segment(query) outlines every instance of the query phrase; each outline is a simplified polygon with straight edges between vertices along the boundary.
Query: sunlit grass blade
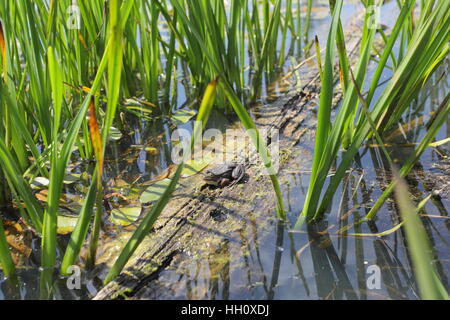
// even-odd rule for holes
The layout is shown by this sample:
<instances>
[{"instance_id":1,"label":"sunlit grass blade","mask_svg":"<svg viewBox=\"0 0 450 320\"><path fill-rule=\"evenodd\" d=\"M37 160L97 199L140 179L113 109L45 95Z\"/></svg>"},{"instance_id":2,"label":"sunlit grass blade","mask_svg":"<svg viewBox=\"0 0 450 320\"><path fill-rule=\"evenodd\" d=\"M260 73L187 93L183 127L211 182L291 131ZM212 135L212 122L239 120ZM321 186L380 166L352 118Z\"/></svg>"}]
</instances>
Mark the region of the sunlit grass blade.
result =
<instances>
[{"instance_id":1,"label":"sunlit grass blade","mask_svg":"<svg viewBox=\"0 0 450 320\"><path fill-rule=\"evenodd\" d=\"M312 174L305 202L301 215L304 217L311 216L311 211L309 206L313 197L313 188L315 184L320 163L325 152L324 147L331 129L331 115L332 105L334 76L333 75L335 48L334 49L338 27L340 14L342 9L343 1L339 0L334 9L333 16L327 42L326 53L323 70L322 80L322 84L318 114L318 120L314 150L315 150L314 155L312 169Z\"/></svg>"},{"instance_id":2,"label":"sunlit grass blade","mask_svg":"<svg viewBox=\"0 0 450 320\"><path fill-rule=\"evenodd\" d=\"M59 127L60 125L61 114L63 99L63 80L61 71L59 69L61 65L58 61L55 55L54 47L48 47L48 59L49 75L51 83L52 91L53 102L54 114L54 121L52 129L53 133L53 143L57 143Z\"/></svg>"},{"instance_id":3,"label":"sunlit grass blade","mask_svg":"<svg viewBox=\"0 0 450 320\"><path fill-rule=\"evenodd\" d=\"M113 266L110 270L104 281L105 285L112 281L121 271L144 238L151 230L154 223L168 202L177 184L182 172L184 165L180 164L169 185L165 190L158 201L153 207L151 211L147 214L121 252L120 256L117 259Z\"/></svg>"},{"instance_id":4,"label":"sunlit grass blade","mask_svg":"<svg viewBox=\"0 0 450 320\"><path fill-rule=\"evenodd\" d=\"M90 189L88 191L87 197L83 205L73 233L70 239L69 246L66 250L61 267L61 274L67 274L69 267L74 264L82 247L88 231L92 215L93 205L97 196L97 187L99 183L97 179L99 173L95 173ZM80 129L83 119L89 107L92 96L98 91L103 74L109 63L113 64L117 61L115 56L110 60L112 50L120 50L121 43L116 41L114 48L110 37L98 69L97 73L90 91L85 99L81 108L76 117L76 122L72 124L69 133L70 141L65 143L63 147L63 153L67 160L70 154L70 151L75 141L75 134ZM107 127L107 123L112 123L114 115L110 114L105 122L102 133L103 148L105 147L107 138L111 126ZM123 4L120 10L126 10L121 13L120 27L124 26L128 17L127 13L130 14L129 6L129 2ZM118 92L112 93L108 100L111 105L119 96ZM108 112L115 112L116 104L110 108L107 108ZM117 82L118 76L117 75L111 75L114 79L113 81ZM117 66L111 70L118 72ZM118 83L112 84L113 90Z\"/></svg>"},{"instance_id":5,"label":"sunlit grass blade","mask_svg":"<svg viewBox=\"0 0 450 320\"><path fill-rule=\"evenodd\" d=\"M107 141L112 124L115 116L121 88L121 79L123 63L123 42L122 44L123 32L122 25L119 19L120 15L118 0L114 0L110 2L110 28L109 32L111 48L108 54L108 92L106 114L101 138L95 114L95 104L91 102L90 107L90 119L89 123L91 131L91 136L97 160L96 169L98 175L97 180L97 191L96 212L92 231L88 257L87 261L87 265L90 269L95 265L96 255L101 224L101 219L103 211L102 199L103 199L102 177L103 171L103 160Z\"/></svg>"},{"instance_id":6,"label":"sunlit grass blade","mask_svg":"<svg viewBox=\"0 0 450 320\"><path fill-rule=\"evenodd\" d=\"M97 193L97 180L98 175L94 174L91 187L89 189L82 207L77 220L77 223L72 233L66 249L64 255L61 265L61 274L68 275L68 271L70 266L74 265L88 232L89 226L90 224Z\"/></svg>"},{"instance_id":7,"label":"sunlit grass blade","mask_svg":"<svg viewBox=\"0 0 450 320\"><path fill-rule=\"evenodd\" d=\"M220 82L220 87L225 93L245 129L250 133L250 137L257 150L270 177L276 197L276 205L278 217L282 220L286 218L282 194L277 175L265 143L261 137L259 132L255 124L244 107L241 102L232 89L226 82Z\"/></svg>"},{"instance_id":8,"label":"sunlit grass blade","mask_svg":"<svg viewBox=\"0 0 450 320\"><path fill-rule=\"evenodd\" d=\"M57 169L59 162L59 148L58 135L63 97L63 81L59 70L60 64L56 59L53 47L48 47L48 63L49 73L52 90L54 114L52 128L52 135L53 141L51 157L51 162L52 168L50 172L50 181L47 206L43 219L43 226L41 246L42 247L41 256L41 265L42 267L40 289L41 287L41 297L46 298L49 293L52 279L53 269L56 263L56 254L57 246L56 242L57 232L57 214L59 205L59 201L62 187L62 181L63 177L58 176Z\"/></svg>"},{"instance_id":9,"label":"sunlit grass blade","mask_svg":"<svg viewBox=\"0 0 450 320\"><path fill-rule=\"evenodd\" d=\"M190 159L185 158L191 153L187 152L184 154L185 160L180 164L171 180L171 181L149 213L145 217L124 248L103 282L106 284L113 280L121 271L144 238L151 230L154 223L164 209L170 199L172 194L176 187L179 179L184 168L184 162ZM197 118L196 124L191 142L191 148L195 145L197 136L200 136L204 126L207 122L216 97L216 89L218 80L216 79L209 84L204 95Z\"/></svg>"},{"instance_id":10,"label":"sunlit grass blade","mask_svg":"<svg viewBox=\"0 0 450 320\"><path fill-rule=\"evenodd\" d=\"M349 72L349 62L347 57L347 53L343 28L341 21L339 19L337 32L336 37L336 45L338 53L339 59L339 65L341 85L343 93L345 93L345 91L348 86L350 80L348 70ZM336 0L329 0L331 12L333 12L336 4Z\"/></svg>"},{"instance_id":11,"label":"sunlit grass blade","mask_svg":"<svg viewBox=\"0 0 450 320\"><path fill-rule=\"evenodd\" d=\"M443 284L440 280L437 274L436 269L433 264L434 257L432 253L432 249L424 227L418 215L418 211L411 202L407 186L403 179L397 174L396 179L396 185L395 189L396 198L404 224L408 246L414 268L414 272L420 289L421 298L425 300L450 300L448 293Z\"/></svg>"},{"instance_id":12,"label":"sunlit grass blade","mask_svg":"<svg viewBox=\"0 0 450 320\"><path fill-rule=\"evenodd\" d=\"M217 85L219 81L219 78L217 78L211 82L207 87L201 103L197 119L197 121L203 121L203 126L203 130L209 117L216 98L217 90Z\"/></svg>"}]
</instances>

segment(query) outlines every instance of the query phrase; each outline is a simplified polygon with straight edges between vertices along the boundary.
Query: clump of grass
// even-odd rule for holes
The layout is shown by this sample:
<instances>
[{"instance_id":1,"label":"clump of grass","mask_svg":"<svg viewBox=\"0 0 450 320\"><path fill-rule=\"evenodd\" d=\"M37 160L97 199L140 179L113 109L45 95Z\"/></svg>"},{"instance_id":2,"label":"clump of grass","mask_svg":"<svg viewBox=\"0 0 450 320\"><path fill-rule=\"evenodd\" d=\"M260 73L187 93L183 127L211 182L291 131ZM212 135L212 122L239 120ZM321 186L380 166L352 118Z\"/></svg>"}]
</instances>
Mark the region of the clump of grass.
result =
<instances>
[{"instance_id":1,"label":"clump of grass","mask_svg":"<svg viewBox=\"0 0 450 320\"><path fill-rule=\"evenodd\" d=\"M350 82L344 94L343 101L333 125L330 121L331 99L333 93L332 80L332 67L334 63L333 46L337 40L338 14L342 1L337 1L335 6L331 31L328 39L320 106L312 175L305 203L297 224L298 225L306 219L319 219L331 203L332 198L364 140L375 133L370 120L376 125L379 136L399 120L402 114L426 83L430 76L444 60L449 51L450 23L450 2L428 2L413 32L405 55L397 57L398 66L390 82L376 102L372 101L382 73L389 58L393 53L393 47L402 31L415 1L407 1L401 7L401 11L391 34L388 39L374 75L365 102L370 109L369 113L357 109L359 102L358 88L362 88L373 44L376 28L368 28L372 24L366 23L364 27L360 58L356 67L355 82ZM427 135L401 171L403 177L429 143L429 138L433 138L448 115L448 99L446 99L436 118L432 118ZM347 147L327 188L323 193L327 175L336 160L340 147ZM367 218L373 218L375 212L386 199L384 194ZM366 8L372 8L380 3L369 1ZM372 10L367 10L365 21L370 21ZM391 186L385 193L393 191Z\"/></svg>"}]
</instances>

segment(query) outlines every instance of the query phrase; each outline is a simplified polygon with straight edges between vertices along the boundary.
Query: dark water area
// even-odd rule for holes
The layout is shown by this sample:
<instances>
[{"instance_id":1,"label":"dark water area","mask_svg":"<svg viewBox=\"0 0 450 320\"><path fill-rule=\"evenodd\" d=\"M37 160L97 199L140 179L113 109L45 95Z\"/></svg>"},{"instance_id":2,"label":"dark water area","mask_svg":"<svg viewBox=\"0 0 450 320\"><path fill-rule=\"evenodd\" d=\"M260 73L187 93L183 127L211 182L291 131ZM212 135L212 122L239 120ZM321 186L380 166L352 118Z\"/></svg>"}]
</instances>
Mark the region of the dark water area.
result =
<instances>
[{"instance_id":1,"label":"dark water area","mask_svg":"<svg viewBox=\"0 0 450 320\"><path fill-rule=\"evenodd\" d=\"M289 161L279 173L288 219L287 224L274 220L262 231L251 215L244 219L241 233L229 236L234 239L214 253L209 260L199 261L186 266L187 271L181 275L174 270L163 271L156 280L161 287L170 287L155 295L155 299L368 299L419 299L419 294L403 228L384 236L369 235L390 230L401 221L398 208L391 199L382 206L375 220L369 223L354 224L366 215L391 179L388 163L375 141L370 141L361 148L354 165L335 194L332 205L320 223L304 226L299 230L292 229L302 208L309 183L313 152L314 132L310 132L310 144L300 144L295 147ZM170 167L173 146L170 136L176 125L169 116L154 120L127 116L128 133L116 141L110 141L106 157L104 178L111 194L119 192L132 199L144 188L145 182L156 178ZM448 214L450 207L450 143L427 149L407 179L416 204L430 194L435 194L425 205L421 217L431 243L433 258L440 278L446 288L450 291L450 222ZM404 116L401 126L394 128L385 141L392 156L399 165L406 160L416 142L420 141L426 133L425 124L449 90L449 78L448 71L443 78L438 77L448 70L442 68L430 82ZM133 227L119 227L109 224L100 240L99 263L93 272L82 271L82 290L70 290L67 285L67 278L55 277L54 299L90 299L102 288L101 282L121 248L133 231ZM40 239L29 239L32 252L19 271L17 279L6 279L0 271L0 299L39 299ZM310 38L317 34L324 49L329 22L327 1L318 1L311 24ZM270 88L265 85L259 103L265 104L275 100L293 87L294 83L276 82ZM224 130L236 119L224 110L215 110L207 127ZM382 13L382 23L392 27L397 11L395 1L385 4ZM180 85L174 111L185 108L190 102L185 86ZM349 1L344 7L342 18L344 25L362 7ZM436 137L436 142L450 137L450 120L446 121ZM282 74L304 59L303 52L295 52ZM88 186L69 185L65 191L69 194L84 194ZM73 165L73 172L81 175L89 164L79 163ZM178 126L192 132L193 122L189 121ZM392 74L387 70L379 82L389 81ZM67 245L68 235L58 238L62 248ZM380 86L375 95L375 101L385 86ZM371 61L371 70L377 65Z\"/></svg>"}]
</instances>

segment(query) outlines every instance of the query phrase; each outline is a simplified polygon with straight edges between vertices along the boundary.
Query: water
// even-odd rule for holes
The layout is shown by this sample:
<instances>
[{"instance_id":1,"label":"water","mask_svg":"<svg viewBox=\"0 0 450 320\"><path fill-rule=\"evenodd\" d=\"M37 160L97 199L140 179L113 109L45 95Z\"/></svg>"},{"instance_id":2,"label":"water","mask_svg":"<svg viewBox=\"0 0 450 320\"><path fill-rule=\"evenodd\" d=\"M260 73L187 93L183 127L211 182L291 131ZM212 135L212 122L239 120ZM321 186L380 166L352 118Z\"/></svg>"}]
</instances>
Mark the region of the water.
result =
<instances>
[{"instance_id":1,"label":"water","mask_svg":"<svg viewBox=\"0 0 450 320\"><path fill-rule=\"evenodd\" d=\"M186 253L190 258L161 272L156 280L146 284L132 293L131 298L172 299L391 299L419 299L419 293L415 279L404 233L402 229L383 237L353 235L380 233L391 229L400 222L398 209L391 200L384 204L373 222L355 225L369 210L390 180L385 169L387 163L378 147L374 146L372 142L360 150L360 158L335 194L333 204L321 222L295 231L291 226L295 223L305 198L310 176L306 169L311 168L312 148L306 141L313 141L313 133L308 134L295 149L291 159L280 173L280 180L290 223L283 224L273 219L266 225L259 214L258 200L254 200L253 206L255 210L244 210L236 213L242 226L238 231L226 235L228 240L220 244L206 239L202 250ZM433 261L446 288L450 289L448 277L450 264L448 211L450 207L450 198L447 190L447 196L435 197L425 205L421 218L431 242ZM405 118L405 136L398 136L394 131L387 143L397 143L396 147L388 148L392 156L399 161L404 160L411 151L410 147L398 147L421 139L426 131L423 125L412 125L423 117L427 118L448 91L448 83L439 81L430 85L424 92L425 99L421 99ZM443 187L439 179L448 180L448 159L438 158L436 149L429 148L423 155L420 162L408 179L415 200L419 201L434 192L439 192ZM437 140L445 138L449 123L442 128ZM344 226L351 226L347 231L339 232ZM231 223L232 217L222 223Z\"/></svg>"},{"instance_id":2,"label":"water","mask_svg":"<svg viewBox=\"0 0 450 320\"><path fill-rule=\"evenodd\" d=\"M292 228L302 208L310 178L308 170L311 166L314 133L294 148L292 156L280 174L289 223L283 224L271 218L267 225L261 226L255 213L247 212L242 218L242 229L229 235L229 241L211 248L206 259L193 260L189 264L165 270L149 286L136 293L134 298L147 297L162 299L418 299L419 295L402 229L383 237L352 235L387 231L399 223L399 212L392 200L385 203L372 224L352 225L365 216L390 179L386 174L387 163L378 147L369 144L360 150L360 158L339 188L323 221L294 232ZM168 118L151 122L142 119L128 118L129 135L110 144L105 165L108 188L133 200L143 184L155 178L171 165L170 154L173 147L169 137L174 128ZM434 260L440 278L446 287L450 288L448 276L450 267L449 234L450 222L448 215L450 200L448 190L449 160L441 156L450 154L449 143L436 148L430 148L422 155L418 168L407 178L412 192L419 201L432 192L442 195L429 200L424 209L422 219L432 244ZM82 272L82 290L68 290L67 279L56 278L55 299L85 299L93 297L101 287L101 281L120 249L133 231L134 227L118 227L107 221L100 245L98 266L92 273ZM448 75L445 81L436 81L426 89L404 119L403 131L394 131L386 142L397 145L389 149L401 163L412 150L406 145L420 140L426 132L424 124L448 90ZM39 297L39 239L31 239L24 236L23 242L33 250L20 269L17 282L6 280L0 272L0 299L35 299ZM318 34L323 49L328 29L329 18L312 19L310 35ZM235 119L223 111L215 111L207 127L224 129ZM286 84L277 83L269 88L265 88L260 103L266 103L282 95L286 89ZM383 23L391 26L396 10L395 2L390 2L383 9ZM360 6L347 2L342 17L343 25ZM450 121L446 121L435 140L445 139L450 134ZM177 106L188 104L184 87L180 84ZM68 186L65 191L69 194L85 192L83 188ZM73 172L82 173L88 164L75 164ZM67 236L61 236L59 240L62 247L66 246ZM300 59L296 54L296 60L287 64L285 72ZM388 80L391 75L387 70L380 81ZM319 1L318 14L327 7ZM188 122L182 126L192 131L192 122ZM346 232L338 232L343 226L351 226ZM254 210L262 210L255 199ZM116 196L116 203L120 205L121 198ZM374 99L383 91L381 86Z\"/></svg>"}]
</instances>

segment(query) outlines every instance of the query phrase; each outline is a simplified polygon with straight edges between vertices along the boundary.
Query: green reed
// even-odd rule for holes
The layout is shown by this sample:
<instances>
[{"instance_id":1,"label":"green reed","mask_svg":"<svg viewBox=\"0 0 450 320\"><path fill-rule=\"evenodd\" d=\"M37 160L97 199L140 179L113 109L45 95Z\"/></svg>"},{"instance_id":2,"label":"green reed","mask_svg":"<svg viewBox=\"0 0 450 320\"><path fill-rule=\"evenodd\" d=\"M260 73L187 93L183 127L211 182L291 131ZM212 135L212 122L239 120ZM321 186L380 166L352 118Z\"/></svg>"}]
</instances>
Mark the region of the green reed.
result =
<instances>
[{"instance_id":1,"label":"green reed","mask_svg":"<svg viewBox=\"0 0 450 320\"><path fill-rule=\"evenodd\" d=\"M388 38L379 63L370 84L370 88L365 100L370 109L369 115L357 109L360 102L356 88L361 88L365 78L376 29L371 27L371 10L366 12L365 21L359 59L356 66L356 81L348 85L334 123L330 124L331 97L333 93L332 81L333 77L331 70L334 64L333 47L337 39L338 19L334 17L328 40L321 100L319 111L318 129L314 158L312 176L306 200L297 225L301 224L306 219L319 219L329 206L335 193L358 150L367 137L373 135L373 130L368 117L373 120L380 135L398 121L405 110L425 85L430 76L444 60L449 51L450 23L450 3L431 1L427 3L413 32L404 56L397 56L396 59L399 64L395 71L392 79L377 101L372 101L382 73L389 58L393 53L393 48L403 30L415 1L407 1L401 7L401 11L391 34ZM430 123L433 129L428 132L429 137L423 140L423 145L427 145L427 139L434 136L447 115L448 106L446 100L438 116L432 119L434 125ZM342 145L346 149L336 171L325 188L328 173L335 162ZM402 176L409 172L408 167L415 162L424 149L419 146L401 171ZM386 198L384 194L367 218L373 218L376 211ZM337 14L342 1L337 1L334 14ZM367 9L380 2L367 1ZM388 195L392 188L385 191Z\"/></svg>"}]
</instances>

